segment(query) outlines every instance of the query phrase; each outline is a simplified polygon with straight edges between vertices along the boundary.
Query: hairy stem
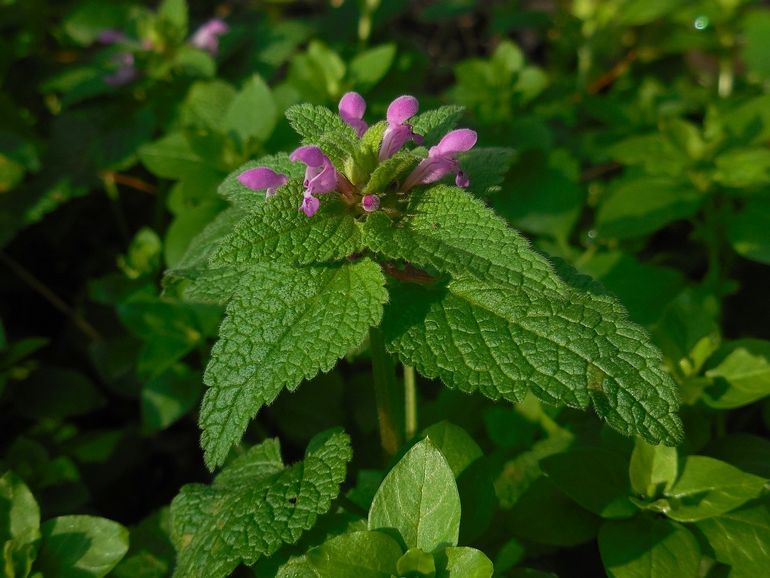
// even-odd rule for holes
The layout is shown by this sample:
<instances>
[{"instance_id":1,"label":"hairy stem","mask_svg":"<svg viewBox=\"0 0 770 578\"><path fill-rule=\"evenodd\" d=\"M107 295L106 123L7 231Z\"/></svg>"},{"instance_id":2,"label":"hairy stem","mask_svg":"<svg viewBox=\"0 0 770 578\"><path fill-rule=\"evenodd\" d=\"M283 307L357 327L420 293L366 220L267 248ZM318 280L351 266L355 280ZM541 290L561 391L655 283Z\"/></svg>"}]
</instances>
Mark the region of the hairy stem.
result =
<instances>
[{"instance_id":1,"label":"hairy stem","mask_svg":"<svg viewBox=\"0 0 770 578\"><path fill-rule=\"evenodd\" d=\"M404 375L405 412L405 433L406 439L411 439L415 434L417 430L417 409L416 380L415 371L413 366L403 365Z\"/></svg>"},{"instance_id":2,"label":"hairy stem","mask_svg":"<svg viewBox=\"0 0 770 578\"><path fill-rule=\"evenodd\" d=\"M382 334L378 328L372 327L369 332L372 361L372 368L380 435L382 447L389 457L394 455L403 442L403 406L400 390L396 380L395 367L393 360L386 351Z\"/></svg>"}]
</instances>

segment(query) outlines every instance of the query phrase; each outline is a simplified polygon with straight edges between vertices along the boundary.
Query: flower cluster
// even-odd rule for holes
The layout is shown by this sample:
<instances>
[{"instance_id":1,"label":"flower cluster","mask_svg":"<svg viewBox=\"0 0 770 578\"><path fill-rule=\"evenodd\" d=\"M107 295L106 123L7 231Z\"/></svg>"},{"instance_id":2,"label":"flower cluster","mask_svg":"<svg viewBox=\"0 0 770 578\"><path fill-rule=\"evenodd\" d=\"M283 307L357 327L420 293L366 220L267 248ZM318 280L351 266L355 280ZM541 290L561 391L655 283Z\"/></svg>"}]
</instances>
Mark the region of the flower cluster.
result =
<instances>
[{"instance_id":1,"label":"flower cluster","mask_svg":"<svg viewBox=\"0 0 770 578\"><path fill-rule=\"evenodd\" d=\"M373 194L361 194L342 173L338 171L330 160L318 146L305 145L291 153L290 160L306 164L303 200L299 208L309 217L313 216L321 206L317 195L338 191L360 199L361 208L367 213L380 209L380 196ZM435 182L450 174L454 174L456 186L467 187L470 183L469 178L461 169L457 158L459 154L468 151L475 145L477 138L476 132L469 129L459 129L448 132L438 144L430 148L426 156L404 180L399 191L404 192L416 186ZM412 96L405 95L397 98L389 105L386 115L387 123L378 152L379 162L384 161L399 152L409 141L421 145L424 137L416 133L408 121L417 114L419 107L417 99ZM273 196L277 188L288 182L288 177L265 167L258 167L245 171L237 177L240 183L253 190L265 190L267 198ZM360 94L351 91L342 97L338 107L340 116L344 122L354 129L359 139L368 131L368 125L363 119L366 109L366 102Z\"/></svg>"},{"instance_id":2,"label":"flower cluster","mask_svg":"<svg viewBox=\"0 0 770 578\"><path fill-rule=\"evenodd\" d=\"M125 49L118 52L112 57L113 72L103 78L106 83L116 87L125 85L135 80L139 76L135 64L134 51L148 51L153 50L153 43L148 38L140 43L130 38L120 30L112 29L105 29L96 37L99 43L107 45L118 45ZM230 31L228 26L222 19L214 18L201 25L189 39L189 44L207 52L213 56L217 55L219 48L219 37Z\"/></svg>"}]
</instances>

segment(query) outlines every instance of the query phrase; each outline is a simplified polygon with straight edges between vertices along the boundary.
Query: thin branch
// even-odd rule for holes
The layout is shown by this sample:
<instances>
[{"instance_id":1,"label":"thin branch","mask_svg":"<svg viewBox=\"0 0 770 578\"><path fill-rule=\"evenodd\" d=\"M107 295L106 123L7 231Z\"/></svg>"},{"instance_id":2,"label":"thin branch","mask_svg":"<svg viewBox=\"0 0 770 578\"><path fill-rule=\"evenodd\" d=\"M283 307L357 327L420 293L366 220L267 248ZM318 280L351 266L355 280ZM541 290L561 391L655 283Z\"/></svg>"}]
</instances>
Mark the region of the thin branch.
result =
<instances>
[{"instance_id":1,"label":"thin branch","mask_svg":"<svg viewBox=\"0 0 770 578\"><path fill-rule=\"evenodd\" d=\"M84 318L53 291L24 267L4 252L0 250L0 261L6 265L16 276L72 321L79 330L90 339L94 341L100 341L103 339L99 332Z\"/></svg>"}]
</instances>

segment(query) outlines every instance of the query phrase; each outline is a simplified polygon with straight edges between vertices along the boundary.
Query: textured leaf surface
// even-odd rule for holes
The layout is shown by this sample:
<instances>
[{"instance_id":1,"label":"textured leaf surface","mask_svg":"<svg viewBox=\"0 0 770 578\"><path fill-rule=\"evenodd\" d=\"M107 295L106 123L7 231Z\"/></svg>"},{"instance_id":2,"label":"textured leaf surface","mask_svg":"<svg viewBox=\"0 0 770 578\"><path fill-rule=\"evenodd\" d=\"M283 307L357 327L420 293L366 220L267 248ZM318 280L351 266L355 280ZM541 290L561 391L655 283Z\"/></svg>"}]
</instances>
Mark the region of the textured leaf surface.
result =
<instances>
[{"instance_id":1,"label":"textured leaf surface","mask_svg":"<svg viewBox=\"0 0 770 578\"><path fill-rule=\"evenodd\" d=\"M310 379L320 371L327 371L348 351L362 342L369 327L379 323L387 294L383 287L384 279L379 267L370 259L340 265L296 268L280 263L265 263L245 271L227 309L227 316L220 329L220 341L214 346L204 379L208 386L201 409L202 444L207 464L212 468L222 463L232 445L238 442L248 422L262 406L273 401L283 388L295 389L303 379Z\"/></svg>"},{"instance_id":2,"label":"textured leaf surface","mask_svg":"<svg viewBox=\"0 0 770 578\"><path fill-rule=\"evenodd\" d=\"M290 107L285 114L292 128L303 137L303 142L308 143L315 143L323 135L328 132L337 131L345 132L355 136L355 131L342 121L340 117L325 107L311 104L301 104Z\"/></svg>"},{"instance_id":3,"label":"textured leaf surface","mask_svg":"<svg viewBox=\"0 0 770 578\"><path fill-rule=\"evenodd\" d=\"M368 182L365 187L363 192L368 193L382 193L387 191L389 185L397 180L401 180L407 176L412 169L416 167L420 159L417 155L409 151L399 151L399 152L382 162L377 167L372 173Z\"/></svg>"},{"instance_id":4,"label":"textured leaf surface","mask_svg":"<svg viewBox=\"0 0 770 578\"><path fill-rule=\"evenodd\" d=\"M482 552L474 548L466 547L449 547L444 550L440 557L440 565L437 574L437 578L492 578L494 571L494 566L491 560Z\"/></svg>"},{"instance_id":5,"label":"textured leaf surface","mask_svg":"<svg viewBox=\"0 0 770 578\"><path fill-rule=\"evenodd\" d=\"M383 213L371 214L364 227L365 243L377 253L455 276L445 289L402 285L395 289L382 327L390 348L428 377L440 377L447 385L467 392L478 391L491 398L520 402L529 387L542 401L582 408L592 399L597 412L614 428L628 435L639 434L651 443L676 444L682 436L676 385L663 369L661 355L642 328L627 320L624 308L587 279L563 272L564 281L546 259L531 249L528 243L481 203L455 187L438 186L414 195L405 217L396 225Z\"/></svg>"},{"instance_id":6,"label":"textured leaf surface","mask_svg":"<svg viewBox=\"0 0 770 578\"><path fill-rule=\"evenodd\" d=\"M464 107L455 105L449 105L421 113L411 120L414 132L423 136L425 146L429 146L435 144L449 131L455 126L462 116L464 111Z\"/></svg>"},{"instance_id":7,"label":"textured leaf surface","mask_svg":"<svg viewBox=\"0 0 770 578\"><path fill-rule=\"evenodd\" d=\"M281 188L280 193L260 204L255 211L239 222L232 232L223 239L211 261L213 267L227 267L244 268L266 260L285 260L301 264L333 260L345 257L361 249L362 243L360 227L350 212L345 211L344 203L335 195L324 195L318 213L311 219L298 209L302 200L302 183L294 181Z\"/></svg>"},{"instance_id":8,"label":"textured leaf surface","mask_svg":"<svg viewBox=\"0 0 770 578\"><path fill-rule=\"evenodd\" d=\"M418 548L425 552L432 552L442 547L456 545L458 540L461 508L459 495L451 468L443 455L430 440L426 439L418 443L396 464L383 481L374 498L369 514L369 530L396 531L406 548Z\"/></svg>"},{"instance_id":9,"label":"textured leaf surface","mask_svg":"<svg viewBox=\"0 0 770 578\"><path fill-rule=\"evenodd\" d=\"M174 576L188 578L218 578L228 576L239 563L253 564L259 557L272 555L281 545L295 543L304 531L312 527L318 515L327 512L345 477L347 463L352 456L348 435L339 431L330 431L315 437L307 448L304 461L287 468L282 465L277 441L269 440L251 449L224 469L210 485L192 484L184 486L171 505L172 525L172 540L177 551L177 564Z\"/></svg>"}]
</instances>

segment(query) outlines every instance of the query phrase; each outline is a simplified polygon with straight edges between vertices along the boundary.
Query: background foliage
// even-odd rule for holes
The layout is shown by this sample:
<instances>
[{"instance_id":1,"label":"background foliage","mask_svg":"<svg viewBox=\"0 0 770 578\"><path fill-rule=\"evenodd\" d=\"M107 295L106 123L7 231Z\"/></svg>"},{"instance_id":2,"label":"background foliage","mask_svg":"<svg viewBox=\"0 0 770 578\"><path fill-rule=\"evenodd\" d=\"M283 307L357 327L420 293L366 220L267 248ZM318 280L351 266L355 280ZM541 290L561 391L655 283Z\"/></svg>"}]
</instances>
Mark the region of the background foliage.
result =
<instances>
[{"instance_id":1,"label":"background foliage","mask_svg":"<svg viewBox=\"0 0 770 578\"><path fill-rule=\"evenodd\" d=\"M176 575L339 576L341 564L357 569L350 576L488 576L492 567L499 576L760 576L770 563L770 518L765 491L770 472L770 317L766 306L770 256L770 12L761 2L727 0L424 1L192 1L6 0L0 4L0 183L0 558L4 575L158 577ZM418 95L424 110L447 104L462 123L477 130L487 158L467 156L464 168L496 164L500 173L473 181L472 191L542 250L601 281L627 308L631 319L649 330L679 388L687 440L674 450L613 434L592 414L547 405L530 396L516 406L444 388L436 381L419 378L419 434L391 461L381 454L367 349L355 347L336 368L291 393L285 391L248 426L245 440L214 478L203 465L197 422L204 369L222 318L221 306L191 302L161 280L163 271L190 272L206 264L184 257L192 239L228 206L216 189L243 162L293 148L299 140L282 113L301 101L334 108L348 89L365 95L371 118L381 117L395 95ZM413 472L429 471L444 494L431 521L408 507L419 488ZM192 45L197 27L216 15L230 25L215 53ZM312 512L265 513L273 494L303 500L313 495ZM231 538L204 531L223 510L241 534ZM222 552L208 568L194 556L203 550ZM104 43L104 30L120 30L121 42ZM128 81L115 79L132 62ZM253 485L232 492L247 476Z\"/></svg>"}]
</instances>

